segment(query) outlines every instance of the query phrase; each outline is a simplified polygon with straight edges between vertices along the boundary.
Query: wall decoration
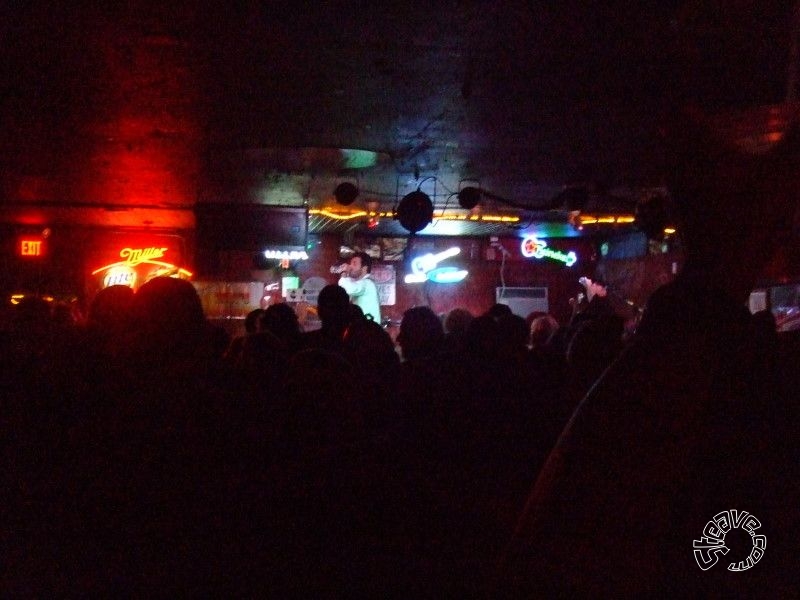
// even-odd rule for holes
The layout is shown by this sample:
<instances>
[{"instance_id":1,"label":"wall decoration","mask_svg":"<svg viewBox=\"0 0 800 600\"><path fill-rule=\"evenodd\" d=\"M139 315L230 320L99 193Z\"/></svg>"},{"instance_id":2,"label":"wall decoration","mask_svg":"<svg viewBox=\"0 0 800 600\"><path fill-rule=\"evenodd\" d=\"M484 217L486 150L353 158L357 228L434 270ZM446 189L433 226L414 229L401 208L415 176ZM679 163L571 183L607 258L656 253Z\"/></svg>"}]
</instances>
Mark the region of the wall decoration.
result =
<instances>
[{"instance_id":1,"label":"wall decoration","mask_svg":"<svg viewBox=\"0 0 800 600\"><path fill-rule=\"evenodd\" d=\"M520 247L522 255L526 257L540 259L547 258L564 263L568 267L572 267L577 261L577 256L574 251L564 252L549 248L547 242L539 239L534 236L528 236L523 239Z\"/></svg>"},{"instance_id":2,"label":"wall decoration","mask_svg":"<svg viewBox=\"0 0 800 600\"><path fill-rule=\"evenodd\" d=\"M404 254L407 244L407 238L378 238L378 242L381 248L382 261L399 261L403 260Z\"/></svg>"},{"instance_id":3,"label":"wall decoration","mask_svg":"<svg viewBox=\"0 0 800 600\"><path fill-rule=\"evenodd\" d=\"M393 306L396 302L396 271L394 265L378 264L374 264L371 271L371 276L377 287L381 305L388 306Z\"/></svg>"},{"instance_id":4,"label":"wall decoration","mask_svg":"<svg viewBox=\"0 0 800 600\"><path fill-rule=\"evenodd\" d=\"M451 266L442 267L438 267L439 263L460 253L461 249L455 246L436 254L428 253L417 256L411 260L411 272L407 274L404 279L405 283L421 283L429 280L438 283L453 283L461 281L467 276L468 272Z\"/></svg>"}]
</instances>

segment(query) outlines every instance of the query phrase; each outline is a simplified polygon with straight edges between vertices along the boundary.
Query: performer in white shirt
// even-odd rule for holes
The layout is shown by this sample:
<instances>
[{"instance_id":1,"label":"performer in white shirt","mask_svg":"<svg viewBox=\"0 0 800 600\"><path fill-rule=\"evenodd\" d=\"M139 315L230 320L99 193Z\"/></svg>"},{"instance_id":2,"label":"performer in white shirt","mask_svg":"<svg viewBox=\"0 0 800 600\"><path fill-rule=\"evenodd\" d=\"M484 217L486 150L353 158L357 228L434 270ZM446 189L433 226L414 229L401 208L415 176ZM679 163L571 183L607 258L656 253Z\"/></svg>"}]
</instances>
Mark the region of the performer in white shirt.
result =
<instances>
[{"instance_id":1,"label":"performer in white shirt","mask_svg":"<svg viewBox=\"0 0 800 600\"><path fill-rule=\"evenodd\" d=\"M372 263L371 257L364 252L356 252L351 258L342 274L338 284L346 290L352 302L361 308L365 316L380 324L381 320L379 297L377 287L370 275Z\"/></svg>"}]
</instances>

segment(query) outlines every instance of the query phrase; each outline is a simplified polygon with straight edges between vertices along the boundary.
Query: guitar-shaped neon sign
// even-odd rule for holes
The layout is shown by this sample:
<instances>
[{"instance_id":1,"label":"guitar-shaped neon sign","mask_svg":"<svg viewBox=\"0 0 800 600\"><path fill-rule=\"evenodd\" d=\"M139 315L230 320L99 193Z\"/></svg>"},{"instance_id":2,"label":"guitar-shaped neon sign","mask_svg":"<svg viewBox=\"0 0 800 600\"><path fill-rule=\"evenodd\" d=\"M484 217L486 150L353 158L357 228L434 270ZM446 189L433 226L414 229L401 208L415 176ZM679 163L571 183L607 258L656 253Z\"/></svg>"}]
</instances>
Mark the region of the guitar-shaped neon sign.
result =
<instances>
[{"instance_id":1,"label":"guitar-shaped neon sign","mask_svg":"<svg viewBox=\"0 0 800 600\"><path fill-rule=\"evenodd\" d=\"M405 283L421 283L427 281L431 281L437 283L454 283L462 281L469 273L465 270L459 269L456 267L436 267L440 262L460 253L460 247L454 247L436 254L430 253L414 258L411 263L411 268L412 272L406 275L404 279Z\"/></svg>"}]
</instances>

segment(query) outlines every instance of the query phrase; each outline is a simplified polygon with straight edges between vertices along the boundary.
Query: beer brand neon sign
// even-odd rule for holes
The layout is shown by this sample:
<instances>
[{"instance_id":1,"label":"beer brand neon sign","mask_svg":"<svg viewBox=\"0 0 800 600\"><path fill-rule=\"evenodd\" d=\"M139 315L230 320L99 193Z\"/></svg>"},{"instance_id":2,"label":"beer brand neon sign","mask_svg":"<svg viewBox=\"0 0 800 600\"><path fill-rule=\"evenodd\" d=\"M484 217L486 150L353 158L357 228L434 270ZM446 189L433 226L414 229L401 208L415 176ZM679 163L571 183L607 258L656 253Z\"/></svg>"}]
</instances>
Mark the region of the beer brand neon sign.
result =
<instances>
[{"instance_id":1,"label":"beer brand neon sign","mask_svg":"<svg viewBox=\"0 0 800 600\"><path fill-rule=\"evenodd\" d=\"M534 236L527 236L522 240L521 247L521 252L524 257L540 259L547 258L564 263L568 267L572 267L577 261L577 256L574 251L564 252L552 249L547 246L547 242L540 240Z\"/></svg>"},{"instance_id":2,"label":"beer brand neon sign","mask_svg":"<svg viewBox=\"0 0 800 600\"><path fill-rule=\"evenodd\" d=\"M124 267L116 266L109 269L103 280L103 287L109 287L113 285L122 285L134 288L137 281L137 275L135 270L129 267Z\"/></svg>"},{"instance_id":3,"label":"beer brand neon sign","mask_svg":"<svg viewBox=\"0 0 800 600\"><path fill-rule=\"evenodd\" d=\"M106 271L102 286L107 287L111 285L126 285L134 288L138 279L135 267L142 265L151 265L158 268L148 274L148 278L163 276L167 276L183 278L190 278L193 273L170 262L158 260L164 257L169 248L165 247L157 247L137 248L125 247L119 251L119 257L123 260L106 265L92 271L92 276Z\"/></svg>"},{"instance_id":4,"label":"beer brand neon sign","mask_svg":"<svg viewBox=\"0 0 800 600\"><path fill-rule=\"evenodd\" d=\"M120 257L124 259L127 265L132 266L147 262L151 262L152 259L163 258L168 248L164 247L160 248L151 247L149 248L137 249L125 248L120 251Z\"/></svg>"}]
</instances>

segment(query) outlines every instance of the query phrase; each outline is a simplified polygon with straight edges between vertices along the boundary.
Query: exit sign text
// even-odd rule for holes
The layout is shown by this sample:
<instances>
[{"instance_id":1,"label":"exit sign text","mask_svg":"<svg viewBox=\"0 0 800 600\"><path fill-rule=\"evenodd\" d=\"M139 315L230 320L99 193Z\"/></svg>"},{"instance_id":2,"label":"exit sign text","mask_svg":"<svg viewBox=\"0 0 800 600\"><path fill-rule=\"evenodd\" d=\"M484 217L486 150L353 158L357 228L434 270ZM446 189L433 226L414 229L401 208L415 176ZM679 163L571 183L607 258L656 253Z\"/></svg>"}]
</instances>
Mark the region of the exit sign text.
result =
<instances>
[{"instance_id":1,"label":"exit sign text","mask_svg":"<svg viewBox=\"0 0 800 600\"><path fill-rule=\"evenodd\" d=\"M19 249L20 256L31 257L41 256L43 252L43 240L21 239Z\"/></svg>"}]
</instances>

